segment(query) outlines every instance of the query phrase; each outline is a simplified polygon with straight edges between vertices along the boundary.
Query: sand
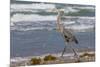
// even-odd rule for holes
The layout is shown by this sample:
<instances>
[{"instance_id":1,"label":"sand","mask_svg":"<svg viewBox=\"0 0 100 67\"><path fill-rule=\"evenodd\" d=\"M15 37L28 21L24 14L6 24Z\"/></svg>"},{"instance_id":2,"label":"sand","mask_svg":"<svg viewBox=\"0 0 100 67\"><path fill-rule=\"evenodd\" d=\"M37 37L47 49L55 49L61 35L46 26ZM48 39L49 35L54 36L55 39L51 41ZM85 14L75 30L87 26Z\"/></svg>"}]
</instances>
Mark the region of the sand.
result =
<instances>
[{"instance_id":1,"label":"sand","mask_svg":"<svg viewBox=\"0 0 100 67\"><path fill-rule=\"evenodd\" d=\"M80 58L76 58L73 54L73 53L64 54L63 58L62 56L61 58L60 53L58 54L47 54L39 56L35 56L25 57L17 57L10 60L10 67L15 67L24 66L28 66L32 65L31 63L30 65L30 60L33 58L41 58L42 60L39 64L35 64L36 65L50 64L56 64L69 63L73 63L86 62L94 62L95 60L95 52L93 51L89 51L91 52L80 52L78 53L79 57ZM51 55L56 57L58 59L51 61L44 61L43 58L48 55ZM33 64L33 65L34 65L34 64Z\"/></svg>"}]
</instances>

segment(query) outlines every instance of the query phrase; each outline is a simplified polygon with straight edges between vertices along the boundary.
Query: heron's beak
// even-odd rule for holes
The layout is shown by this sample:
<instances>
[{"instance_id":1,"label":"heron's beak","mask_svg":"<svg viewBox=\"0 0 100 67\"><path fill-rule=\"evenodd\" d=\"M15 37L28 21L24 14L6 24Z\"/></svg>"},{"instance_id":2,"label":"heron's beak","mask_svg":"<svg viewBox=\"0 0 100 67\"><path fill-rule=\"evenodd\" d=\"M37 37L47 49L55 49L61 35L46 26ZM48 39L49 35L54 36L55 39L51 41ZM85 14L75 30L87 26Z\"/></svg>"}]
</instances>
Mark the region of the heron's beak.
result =
<instances>
[{"instance_id":1,"label":"heron's beak","mask_svg":"<svg viewBox=\"0 0 100 67\"><path fill-rule=\"evenodd\" d=\"M50 11L52 12L58 12L58 9L55 8Z\"/></svg>"},{"instance_id":2,"label":"heron's beak","mask_svg":"<svg viewBox=\"0 0 100 67\"><path fill-rule=\"evenodd\" d=\"M64 9L59 9L53 8L55 9L51 9L50 12L55 12L59 13L60 12L64 12Z\"/></svg>"}]
</instances>

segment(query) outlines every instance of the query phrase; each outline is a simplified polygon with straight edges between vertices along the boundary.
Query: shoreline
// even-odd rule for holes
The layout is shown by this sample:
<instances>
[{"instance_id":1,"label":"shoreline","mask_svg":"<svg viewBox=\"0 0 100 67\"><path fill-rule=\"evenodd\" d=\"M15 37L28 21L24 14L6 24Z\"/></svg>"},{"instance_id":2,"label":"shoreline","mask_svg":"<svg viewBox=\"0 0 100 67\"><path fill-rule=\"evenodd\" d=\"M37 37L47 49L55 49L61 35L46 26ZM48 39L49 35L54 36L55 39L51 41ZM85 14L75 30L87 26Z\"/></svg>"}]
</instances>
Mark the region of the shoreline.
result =
<instances>
[{"instance_id":1,"label":"shoreline","mask_svg":"<svg viewBox=\"0 0 100 67\"><path fill-rule=\"evenodd\" d=\"M38 56L33 56L23 57L19 57L11 58L10 63L11 67L15 66L13 67L19 66L23 66L30 65L26 63L30 63L28 62L33 58L39 58L43 59L45 56L50 55L57 57L57 60L55 61L47 62L44 64L52 64L65 63L75 63L76 62L76 58L75 58L73 53L66 53L63 55L63 59L61 56L61 53L53 54L47 53L49 54L45 54ZM92 54L94 55L93 58L90 58L89 61L87 56L83 58L86 58L83 60L84 59L80 59L84 61L81 62L88 62L95 61L95 51L87 51L89 52L85 51L87 52L78 52L79 57L80 56L85 53ZM37 65L42 65L43 63L39 64Z\"/></svg>"}]
</instances>

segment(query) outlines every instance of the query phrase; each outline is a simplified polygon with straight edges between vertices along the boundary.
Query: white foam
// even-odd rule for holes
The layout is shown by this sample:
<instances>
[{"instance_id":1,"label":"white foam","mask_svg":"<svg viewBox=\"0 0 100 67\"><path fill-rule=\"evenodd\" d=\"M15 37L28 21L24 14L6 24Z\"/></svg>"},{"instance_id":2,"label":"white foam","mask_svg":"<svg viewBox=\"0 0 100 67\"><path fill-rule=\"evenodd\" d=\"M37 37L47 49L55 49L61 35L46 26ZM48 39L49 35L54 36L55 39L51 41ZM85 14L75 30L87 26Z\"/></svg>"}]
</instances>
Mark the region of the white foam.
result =
<instances>
[{"instance_id":1,"label":"white foam","mask_svg":"<svg viewBox=\"0 0 100 67\"><path fill-rule=\"evenodd\" d=\"M33 14L29 15L21 14L16 14L11 17L11 22L16 22L29 21L49 21L56 20L56 16L44 16Z\"/></svg>"},{"instance_id":2,"label":"white foam","mask_svg":"<svg viewBox=\"0 0 100 67\"><path fill-rule=\"evenodd\" d=\"M29 9L21 9L19 10L15 9L11 9L10 13L11 12L33 12L31 13L39 12L39 10L35 10Z\"/></svg>"},{"instance_id":3,"label":"white foam","mask_svg":"<svg viewBox=\"0 0 100 67\"><path fill-rule=\"evenodd\" d=\"M68 28L76 30L82 30L94 28L94 25L86 25L80 24L82 25L75 25L67 27L66 25L66 28Z\"/></svg>"},{"instance_id":4,"label":"white foam","mask_svg":"<svg viewBox=\"0 0 100 67\"><path fill-rule=\"evenodd\" d=\"M56 20L57 16L56 18L56 15L51 15L53 16L49 15L51 16L44 16L36 14L26 15L28 14L14 14L11 18L11 22L15 22L28 21L49 21ZM74 18L85 19L83 20L88 19L86 20L93 19L94 21L95 17L78 17L80 16L76 17L68 16L69 17L66 16L65 18L71 18L69 19Z\"/></svg>"},{"instance_id":5,"label":"white foam","mask_svg":"<svg viewBox=\"0 0 100 67\"><path fill-rule=\"evenodd\" d=\"M16 10L23 10L27 9L25 10L36 9L54 9L55 7L55 5L51 4L42 4L44 3L37 4L33 3L35 4L11 4L11 9Z\"/></svg>"},{"instance_id":6,"label":"white foam","mask_svg":"<svg viewBox=\"0 0 100 67\"><path fill-rule=\"evenodd\" d=\"M39 12L37 11L32 9L40 9L48 11L49 10L56 9L56 5L54 4L50 4L38 3L40 4L36 3L32 3L34 4L11 4L11 12L20 12L24 11L27 12L25 11L30 12L28 11L35 12ZM71 6L65 6L64 9L65 9L65 13L72 12L78 12L80 8L81 9L90 9L94 10L96 8L92 7L91 7L77 6L69 7ZM77 8L79 9L76 9Z\"/></svg>"},{"instance_id":7,"label":"white foam","mask_svg":"<svg viewBox=\"0 0 100 67\"><path fill-rule=\"evenodd\" d=\"M65 18L72 19L73 18L84 19L95 19L95 17L91 17L85 16L62 16Z\"/></svg>"},{"instance_id":8,"label":"white foam","mask_svg":"<svg viewBox=\"0 0 100 67\"><path fill-rule=\"evenodd\" d=\"M62 22L66 25L71 24L75 24L77 22L73 21L66 21L68 22L64 21Z\"/></svg>"},{"instance_id":9,"label":"white foam","mask_svg":"<svg viewBox=\"0 0 100 67\"><path fill-rule=\"evenodd\" d=\"M78 12L80 10L75 9L72 7L66 7L65 10L65 12Z\"/></svg>"},{"instance_id":10,"label":"white foam","mask_svg":"<svg viewBox=\"0 0 100 67\"><path fill-rule=\"evenodd\" d=\"M74 8L85 9L89 9L94 10L96 8L92 7L84 7L80 6L82 7L76 7Z\"/></svg>"}]
</instances>

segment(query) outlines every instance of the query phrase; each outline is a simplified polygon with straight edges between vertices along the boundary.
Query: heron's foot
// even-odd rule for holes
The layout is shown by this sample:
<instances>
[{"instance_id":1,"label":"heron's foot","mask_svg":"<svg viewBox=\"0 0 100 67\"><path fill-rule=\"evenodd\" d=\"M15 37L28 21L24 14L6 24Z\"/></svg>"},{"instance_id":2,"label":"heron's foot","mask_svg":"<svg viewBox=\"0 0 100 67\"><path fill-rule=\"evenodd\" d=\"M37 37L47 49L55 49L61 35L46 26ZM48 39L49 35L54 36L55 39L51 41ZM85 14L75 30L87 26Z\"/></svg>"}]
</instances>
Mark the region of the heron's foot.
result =
<instances>
[{"instance_id":1,"label":"heron's foot","mask_svg":"<svg viewBox=\"0 0 100 67\"><path fill-rule=\"evenodd\" d=\"M76 56L73 58L75 58L75 62L81 62L80 57Z\"/></svg>"},{"instance_id":2,"label":"heron's foot","mask_svg":"<svg viewBox=\"0 0 100 67\"><path fill-rule=\"evenodd\" d=\"M63 55L59 56L62 58L63 58Z\"/></svg>"},{"instance_id":3,"label":"heron's foot","mask_svg":"<svg viewBox=\"0 0 100 67\"><path fill-rule=\"evenodd\" d=\"M81 61L78 57L75 61L76 63L81 62Z\"/></svg>"},{"instance_id":4,"label":"heron's foot","mask_svg":"<svg viewBox=\"0 0 100 67\"><path fill-rule=\"evenodd\" d=\"M78 54L74 54L74 58L77 60L74 62L81 62L80 58Z\"/></svg>"}]
</instances>

